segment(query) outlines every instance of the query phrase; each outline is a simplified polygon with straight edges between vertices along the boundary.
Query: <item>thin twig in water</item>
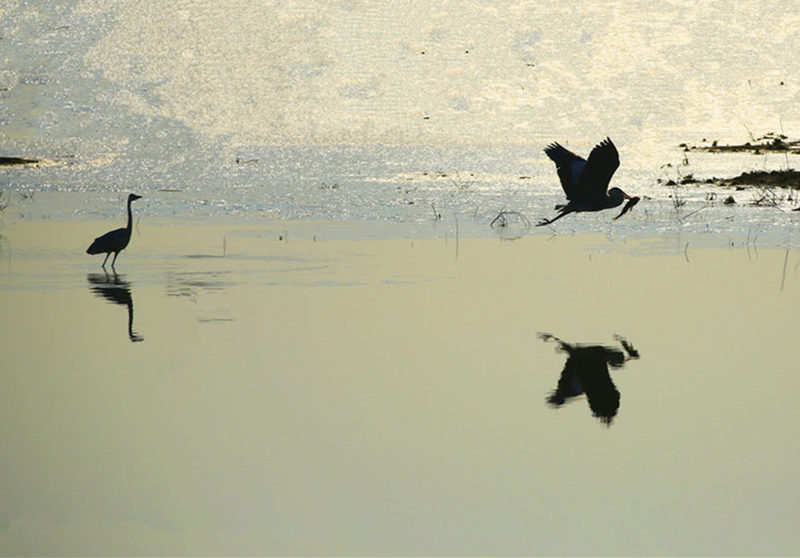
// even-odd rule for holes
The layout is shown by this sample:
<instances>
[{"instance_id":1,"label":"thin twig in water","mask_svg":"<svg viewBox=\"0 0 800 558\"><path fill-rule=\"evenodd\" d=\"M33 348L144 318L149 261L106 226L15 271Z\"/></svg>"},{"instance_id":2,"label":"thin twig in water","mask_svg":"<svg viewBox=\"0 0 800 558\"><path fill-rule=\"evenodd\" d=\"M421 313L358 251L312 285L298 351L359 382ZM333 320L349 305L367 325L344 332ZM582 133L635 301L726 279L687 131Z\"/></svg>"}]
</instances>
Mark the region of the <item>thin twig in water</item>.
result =
<instances>
[{"instance_id":1,"label":"thin twig in water","mask_svg":"<svg viewBox=\"0 0 800 558\"><path fill-rule=\"evenodd\" d=\"M465 181L461 179L460 173L457 170L455 173L457 180L450 177L450 181L454 186L460 190L465 190L469 188L472 183ZM472 173L469 174L472 176Z\"/></svg>"},{"instance_id":2,"label":"thin twig in water","mask_svg":"<svg viewBox=\"0 0 800 558\"><path fill-rule=\"evenodd\" d=\"M689 242L687 241L685 245L684 252L685 259L688 264L690 261L688 256L688 252Z\"/></svg>"},{"instance_id":3,"label":"thin twig in water","mask_svg":"<svg viewBox=\"0 0 800 558\"><path fill-rule=\"evenodd\" d=\"M679 190L679 186L676 182L672 187L673 192L672 197L673 205L676 210L686 204L686 200L681 197Z\"/></svg>"},{"instance_id":4,"label":"thin twig in water","mask_svg":"<svg viewBox=\"0 0 800 558\"><path fill-rule=\"evenodd\" d=\"M696 210L689 213L683 216L678 218L681 223L687 218L695 214L708 207L708 205L706 205L701 207Z\"/></svg>"},{"instance_id":5,"label":"thin twig in water","mask_svg":"<svg viewBox=\"0 0 800 558\"><path fill-rule=\"evenodd\" d=\"M456 236L456 241L455 260L458 260L459 250L459 224L457 215L454 211L455 226Z\"/></svg>"},{"instance_id":6,"label":"thin twig in water","mask_svg":"<svg viewBox=\"0 0 800 558\"><path fill-rule=\"evenodd\" d=\"M773 188L763 187L758 187L757 189L760 195L750 204L756 206L779 207L784 198Z\"/></svg>"},{"instance_id":7,"label":"thin twig in water","mask_svg":"<svg viewBox=\"0 0 800 558\"><path fill-rule=\"evenodd\" d=\"M788 155L789 151L788 150L784 151L784 152L786 163L786 168L788 171L789 167L789 160ZM784 129L783 126L782 119L783 118L779 117L779 120L781 132L781 137L785 137Z\"/></svg>"},{"instance_id":8,"label":"thin twig in water","mask_svg":"<svg viewBox=\"0 0 800 558\"><path fill-rule=\"evenodd\" d=\"M516 211L510 210L501 210L498 214L492 221L490 225L493 229L498 228L504 228L508 226L509 222L508 216L513 216L517 217L522 220L526 227L530 228L530 222L527 217L520 213Z\"/></svg>"},{"instance_id":9,"label":"thin twig in water","mask_svg":"<svg viewBox=\"0 0 800 558\"><path fill-rule=\"evenodd\" d=\"M754 251L757 258L758 256L758 250L756 246L756 242L759 234L754 235L751 241L751 232L752 228L748 228L748 236L746 240L746 247L748 259L751 259L750 249L752 248Z\"/></svg>"},{"instance_id":10,"label":"thin twig in water","mask_svg":"<svg viewBox=\"0 0 800 558\"><path fill-rule=\"evenodd\" d=\"M785 254L784 264L780 290L783 291L784 289L788 259L789 254L789 250L787 247Z\"/></svg>"}]
</instances>

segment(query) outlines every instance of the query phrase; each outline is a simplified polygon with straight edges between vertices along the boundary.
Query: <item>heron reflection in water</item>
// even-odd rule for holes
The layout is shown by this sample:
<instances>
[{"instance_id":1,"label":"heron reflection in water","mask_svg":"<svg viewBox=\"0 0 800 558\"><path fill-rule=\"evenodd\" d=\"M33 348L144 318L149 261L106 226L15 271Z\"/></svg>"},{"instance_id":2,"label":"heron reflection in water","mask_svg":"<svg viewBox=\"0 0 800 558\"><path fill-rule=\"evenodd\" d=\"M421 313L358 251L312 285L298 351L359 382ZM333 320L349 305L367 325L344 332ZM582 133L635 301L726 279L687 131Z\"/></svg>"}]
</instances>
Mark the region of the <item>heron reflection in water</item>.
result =
<instances>
[{"instance_id":1,"label":"heron reflection in water","mask_svg":"<svg viewBox=\"0 0 800 558\"><path fill-rule=\"evenodd\" d=\"M623 367L627 361L640 358L639 352L624 338L615 334L615 339L620 343L621 348L598 345L574 344L568 343L548 333L538 333L539 338L546 342L552 341L558 344L558 350L567 353L567 358L556 388L546 400L552 407L560 407L570 399L585 394L593 415L607 425L611 424L618 411L620 403L620 394L610 377L609 366L616 369Z\"/></svg>"},{"instance_id":2,"label":"heron reflection in water","mask_svg":"<svg viewBox=\"0 0 800 558\"><path fill-rule=\"evenodd\" d=\"M127 307L128 317L128 336L131 342L138 342L143 341L143 337L133 330L133 301L131 293L131 286L129 282L123 280L120 276L115 273L110 275L107 273L90 273L87 277L91 289L94 294L112 303L121 305Z\"/></svg>"}]
</instances>

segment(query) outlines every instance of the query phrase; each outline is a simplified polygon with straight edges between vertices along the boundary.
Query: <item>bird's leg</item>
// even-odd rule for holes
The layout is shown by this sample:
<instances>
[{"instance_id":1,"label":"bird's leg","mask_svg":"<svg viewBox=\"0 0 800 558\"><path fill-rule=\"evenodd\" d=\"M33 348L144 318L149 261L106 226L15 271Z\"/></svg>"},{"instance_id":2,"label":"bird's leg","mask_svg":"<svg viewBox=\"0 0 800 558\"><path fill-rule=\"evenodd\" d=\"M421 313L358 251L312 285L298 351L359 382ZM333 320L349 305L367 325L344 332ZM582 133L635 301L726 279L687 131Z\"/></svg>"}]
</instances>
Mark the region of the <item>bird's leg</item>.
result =
<instances>
[{"instance_id":1,"label":"bird's leg","mask_svg":"<svg viewBox=\"0 0 800 558\"><path fill-rule=\"evenodd\" d=\"M101 267L105 270L105 265L110 254L110 252L108 252L107 251L106 256L102 264L101 263Z\"/></svg>"},{"instance_id":2,"label":"bird's leg","mask_svg":"<svg viewBox=\"0 0 800 558\"><path fill-rule=\"evenodd\" d=\"M561 212L551 219L541 219L536 226L541 226L548 225L559 219L564 216L572 212L574 210L565 208L560 211Z\"/></svg>"},{"instance_id":3,"label":"bird's leg","mask_svg":"<svg viewBox=\"0 0 800 558\"><path fill-rule=\"evenodd\" d=\"M115 252L114 255L114 257L111 264L112 269L115 271L115 263L118 253L119 252Z\"/></svg>"}]
</instances>

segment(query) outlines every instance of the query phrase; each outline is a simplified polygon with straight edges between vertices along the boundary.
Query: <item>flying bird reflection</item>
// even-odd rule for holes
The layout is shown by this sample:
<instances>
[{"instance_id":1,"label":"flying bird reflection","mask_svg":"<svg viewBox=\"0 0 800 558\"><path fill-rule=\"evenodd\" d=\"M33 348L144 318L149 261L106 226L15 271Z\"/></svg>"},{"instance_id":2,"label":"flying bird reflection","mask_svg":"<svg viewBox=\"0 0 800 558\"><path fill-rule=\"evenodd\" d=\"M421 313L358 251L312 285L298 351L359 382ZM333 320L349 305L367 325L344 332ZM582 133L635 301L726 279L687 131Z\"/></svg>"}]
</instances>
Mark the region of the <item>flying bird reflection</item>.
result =
<instances>
[{"instance_id":1,"label":"flying bird reflection","mask_svg":"<svg viewBox=\"0 0 800 558\"><path fill-rule=\"evenodd\" d=\"M555 141L544 149L545 154L556 164L558 175L563 189L568 200L566 204L555 206L559 213L551 219L542 219L536 226L548 225L568 214L574 212L598 211L619 206L626 200L628 201L614 221L630 210L640 201L640 197L632 197L620 189L615 187L608 190L609 183L620 163L618 151L610 138L606 138L593 148L586 160L565 148Z\"/></svg>"},{"instance_id":2,"label":"flying bird reflection","mask_svg":"<svg viewBox=\"0 0 800 558\"><path fill-rule=\"evenodd\" d=\"M556 388L546 400L552 407L560 407L571 399L585 394L593 415L609 426L617 414L620 404L620 394L610 377L609 366L616 369L623 367L627 361L640 358L639 352L623 337L615 335L622 348L599 345L574 344L568 343L548 333L538 333L539 338L546 342L551 341L557 343L559 351L567 353L567 358Z\"/></svg>"},{"instance_id":3,"label":"flying bird reflection","mask_svg":"<svg viewBox=\"0 0 800 558\"><path fill-rule=\"evenodd\" d=\"M118 304L126 307L128 314L128 327L127 325L128 336L131 342L139 342L144 340L142 336L137 333L133 330L133 320L134 314L130 283L124 280L114 272L111 276L107 273L90 273L87 277L91 289L94 294L114 304Z\"/></svg>"}]
</instances>

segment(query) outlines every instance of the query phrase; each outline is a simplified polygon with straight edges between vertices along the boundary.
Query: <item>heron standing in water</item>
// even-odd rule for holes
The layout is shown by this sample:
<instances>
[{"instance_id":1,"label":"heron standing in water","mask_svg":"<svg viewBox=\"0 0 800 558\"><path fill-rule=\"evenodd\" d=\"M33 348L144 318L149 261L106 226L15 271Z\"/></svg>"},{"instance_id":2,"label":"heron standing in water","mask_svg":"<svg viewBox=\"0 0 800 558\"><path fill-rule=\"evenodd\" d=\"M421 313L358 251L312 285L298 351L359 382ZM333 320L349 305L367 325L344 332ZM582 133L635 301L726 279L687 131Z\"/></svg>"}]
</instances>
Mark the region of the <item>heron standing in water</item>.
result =
<instances>
[{"instance_id":1,"label":"heron standing in water","mask_svg":"<svg viewBox=\"0 0 800 558\"><path fill-rule=\"evenodd\" d=\"M627 199L627 203L615 220L632 208L641 198L632 197L616 187L607 191L611 179L619 164L619 153L610 138L606 138L593 148L587 160L566 149L558 143L552 143L543 150L556 165L561 184L568 200L566 204L557 206L558 214L551 219L542 219L536 226L548 225L571 212L597 211L619 206Z\"/></svg>"},{"instance_id":2,"label":"heron standing in water","mask_svg":"<svg viewBox=\"0 0 800 558\"><path fill-rule=\"evenodd\" d=\"M87 250L87 254L93 254L107 253L102 265L103 269L110 254L114 252L114 257L111 264L112 269L114 269L117 256L129 243L132 230L132 218L131 203L136 200L142 197L132 193L127 197L127 214L128 218L126 227L113 230L95 239Z\"/></svg>"}]
</instances>

